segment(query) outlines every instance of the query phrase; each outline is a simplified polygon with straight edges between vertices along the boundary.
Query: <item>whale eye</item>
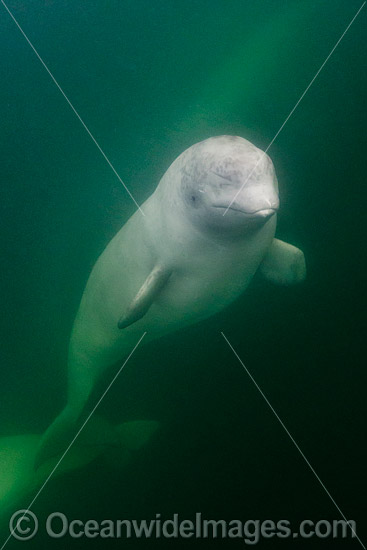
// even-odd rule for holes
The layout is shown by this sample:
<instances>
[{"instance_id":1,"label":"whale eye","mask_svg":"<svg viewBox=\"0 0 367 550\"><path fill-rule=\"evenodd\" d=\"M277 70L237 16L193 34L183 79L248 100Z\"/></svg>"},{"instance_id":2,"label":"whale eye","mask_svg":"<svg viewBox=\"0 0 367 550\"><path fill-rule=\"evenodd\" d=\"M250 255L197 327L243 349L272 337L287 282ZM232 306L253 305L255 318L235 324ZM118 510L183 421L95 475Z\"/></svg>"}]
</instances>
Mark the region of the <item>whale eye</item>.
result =
<instances>
[{"instance_id":1,"label":"whale eye","mask_svg":"<svg viewBox=\"0 0 367 550\"><path fill-rule=\"evenodd\" d=\"M189 197L189 202L192 206L195 209L199 208L201 203L200 201L200 197L196 194L190 194Z\"/></svg>"}]
</instances>

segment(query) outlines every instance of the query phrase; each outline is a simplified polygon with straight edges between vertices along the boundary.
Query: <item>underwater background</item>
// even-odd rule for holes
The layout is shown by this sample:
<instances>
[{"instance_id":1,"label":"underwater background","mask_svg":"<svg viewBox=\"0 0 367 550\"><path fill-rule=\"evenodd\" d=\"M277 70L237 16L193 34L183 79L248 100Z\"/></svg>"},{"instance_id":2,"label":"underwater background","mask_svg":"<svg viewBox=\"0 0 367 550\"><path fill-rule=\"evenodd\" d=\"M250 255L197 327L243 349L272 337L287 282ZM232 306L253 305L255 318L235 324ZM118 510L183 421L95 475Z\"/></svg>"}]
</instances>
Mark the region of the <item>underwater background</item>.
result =
<instances>
[{"instance_id":1,"label":"underwater background","mask_svg":"<svg viewBox=\"0 0 367 550\"><path fill-rule=\"evenodd\" d=\"M275 287L255 279L246 293L229 308L209 320L138 348L102 403L99 412L116 423L134 419L157 419L162 425L156 437L123 468L108 469L98 460L81 470L51 480L32 507L41 520L55 510L80 519L173 517L193 519L197 511L209 519L290 519L295 525L303 519L337 519L341 516L222 337L223 331L347 518L357 521L358 536L366 542L366 301L366 32L367 10L363 9L270 149L280 185L281 200L277 236L303 249L308 266L308 281L296 288ZM359 1L204 0L166 1L136 0L8 0L7 5L140 205L149 196L172 161L188 146L213 135L228 134L241 135L265 149L361 5ZM100 253L136 207L6 11L0 3L1 277L1 307L0 436L43 432L63 407L66 394L66 353L71 327L88 274ZM239 547L243 540L126 540L50 539L41 533L28 543L11 540L6 547L50 548L171 547ZM280 540L275 538L258 542L261 547L359 548L357 540Z\"/></svg>"}]
</instances>

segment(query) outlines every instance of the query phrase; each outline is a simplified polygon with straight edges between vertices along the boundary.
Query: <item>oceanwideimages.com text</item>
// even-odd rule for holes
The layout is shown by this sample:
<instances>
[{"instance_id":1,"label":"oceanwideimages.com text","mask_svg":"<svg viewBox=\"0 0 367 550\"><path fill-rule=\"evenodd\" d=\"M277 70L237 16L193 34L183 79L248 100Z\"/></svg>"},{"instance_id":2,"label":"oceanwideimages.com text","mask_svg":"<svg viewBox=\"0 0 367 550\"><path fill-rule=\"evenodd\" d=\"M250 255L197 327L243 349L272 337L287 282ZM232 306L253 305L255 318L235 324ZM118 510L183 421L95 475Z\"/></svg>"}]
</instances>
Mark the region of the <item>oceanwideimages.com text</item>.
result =
<instances>
[{"instance_id":1,"label":"oceanwideimages.com text","mask_svg":"<svg viewBox=\"0 0 367 550\"><path fill-rule=\"evenodd\" d=\"M297 538L306 539L325 539L350 538L356 537L356 522L352 520L346 521L342 519L334 520L321 519L316 521L305 519L296 526L292 525L290 521L285 519L276 521L270 520L249 519L245 521L236 519L230 520L204 518L201 513L196 513L194 519L182 519L178 514L174 514L169 518L165 518L160 514L156 514L154 518L141 520L129 519L120 519L116 520L106 519L98 521L94 519L83 521L79 519L71 519L61 512L53 512L46 518L44 525L40 525L38 520L34 513L29 510L19 510L11 517L9 526L12 535L19 540L28 540L34 537L38 531L43 530L50 538L57 539L67 537L75 539L83 538L92 539L98 538L105 539L129 539L133 538L160 539L194 538L199 539L242 539L247 545L255 545L262 539L276 538L281 539Z\"/></svg>"}]
</instances>

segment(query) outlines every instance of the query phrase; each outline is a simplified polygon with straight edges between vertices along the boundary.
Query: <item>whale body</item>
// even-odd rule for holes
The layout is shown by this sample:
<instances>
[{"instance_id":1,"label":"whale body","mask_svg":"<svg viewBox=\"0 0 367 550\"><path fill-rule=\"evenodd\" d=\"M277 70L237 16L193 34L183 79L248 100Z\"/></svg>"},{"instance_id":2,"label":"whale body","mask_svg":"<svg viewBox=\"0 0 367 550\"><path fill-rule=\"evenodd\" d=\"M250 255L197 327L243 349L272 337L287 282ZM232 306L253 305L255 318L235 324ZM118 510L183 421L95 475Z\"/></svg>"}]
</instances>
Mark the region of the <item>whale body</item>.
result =
<instances>
[{"instance_id":1,"label":"whale body","mask_svg":"<svg viewBox=\"0 0 367 550\"><path fill-rule=\"evenodd\" d=\"M300 282L305 278L305 263L303 254L299 249L274 238L279 204L277 177L270 157L244 138L232 136L219 136L197 143L182 153L170 166L153 193L131 217L108 245L94 266L84 291L71 334L68 357L68 400L65 408L43 436L36 460L37 466L62 452L70 442L77 429L77 423L97 381L108 367L122 360L134 347L141 336L146 332L145 342L202 320L224 309L244 291L257 271L273 282L284 284Z\"/></svg>"}]
</instances>

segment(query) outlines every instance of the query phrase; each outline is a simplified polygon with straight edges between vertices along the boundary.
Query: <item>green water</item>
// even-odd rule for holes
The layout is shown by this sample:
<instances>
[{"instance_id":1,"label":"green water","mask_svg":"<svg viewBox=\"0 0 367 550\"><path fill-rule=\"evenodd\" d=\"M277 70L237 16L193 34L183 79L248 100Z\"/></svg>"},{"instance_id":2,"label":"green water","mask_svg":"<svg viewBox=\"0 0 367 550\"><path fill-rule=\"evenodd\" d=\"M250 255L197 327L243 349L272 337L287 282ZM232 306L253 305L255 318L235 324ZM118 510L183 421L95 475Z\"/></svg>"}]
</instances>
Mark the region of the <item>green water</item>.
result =
<instances>
[{"instance_id":1,"label":"green water","mask_svg":"<svg viewBox=\"0 0 367 550\"><path fill-rule=\"evenodd\" d=\"M238 519L336 519L341 516L220 334L224 332L348 519L356 519L360 538L366 541L365 516L365 309L366 109L366 8L364 8L270 149L280 182L281 202L277 236L304 249L308 266L308 281L299 288L278 288L255 280L244 296L212 319L138 349L102 404L99 411L115 422L138 418L158 419L163 427L155 439L122 471L108 470L98 461L82 470L50 481L33 507L41 519L53 511L62 511L71 518L154 518L156 513L190 519L199 511L207 518ZM10 9L140 205L152 192L167 167L187 146L213 135L239 134L265 149L361 5L355 1L205 0L165 1L8 0ZM7 435L43 432L63 406L66 388L66 352L71 325L88 275L99 253L136 208L7 12L0 3L1 237L1 434ZM234 547L245 544L240 540L105 541L67 538L52 541L41 534L27 544L30 548L139 547L150 545ZM296 541L299 547L358 547L357 541ZM260 542L259 547L287 547L295 541L273 539Z\"/></svg>"}]
</instances>

